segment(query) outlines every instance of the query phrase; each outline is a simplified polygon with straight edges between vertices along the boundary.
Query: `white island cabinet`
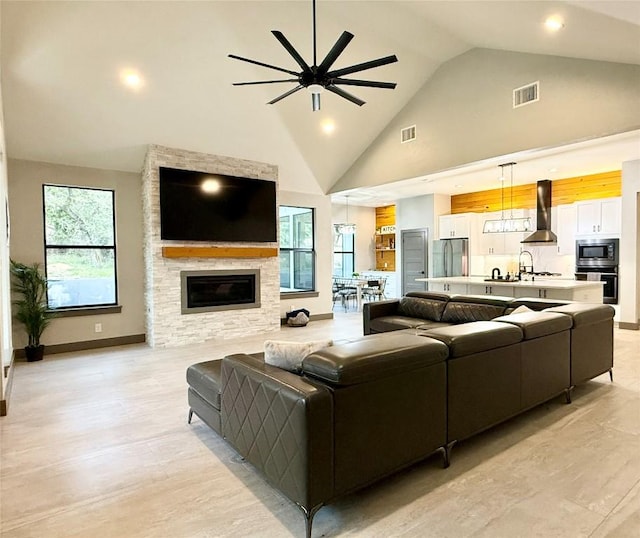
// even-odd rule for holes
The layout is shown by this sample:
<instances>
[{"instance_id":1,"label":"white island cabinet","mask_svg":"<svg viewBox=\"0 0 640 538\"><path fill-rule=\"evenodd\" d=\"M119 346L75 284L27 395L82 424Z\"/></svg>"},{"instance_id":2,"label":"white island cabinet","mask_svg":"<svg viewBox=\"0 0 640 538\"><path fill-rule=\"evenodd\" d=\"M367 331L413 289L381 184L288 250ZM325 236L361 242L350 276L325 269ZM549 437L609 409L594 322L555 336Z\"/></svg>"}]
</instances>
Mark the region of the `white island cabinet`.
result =
<instances>
[{"instance_id":1,"label":"white island cabinet","mask_svg":"<svg viewBox=\"0 0 640 538\"><path fill-rule=\"evenodd\" d=\"M501 285L496 285L490 282L488 282L481 284L468 284L468 294L473 295L488 295L501 296L514 297L514 290L513 286Z\"/></svg>"},{"instance_id":2,"label":"white island cabinet","mask_svg":"<svg viewBox=\"0 0 640 538\"><path fill-rule=\"evenodd\" d=\"M525 297L597 303L603 303L603 281L578 281L567 279L541 279L533 281L517 281L487 282L484 277L434 277L432 278L419 278L415 280L427 282L430 291L443 291L447 293L464 293L472 295L490 295L520 298Z\"/></svg>"},{"instance_id":3,"label":"white island cabinet","mask_svg":"<svg viewBox=\"0 0 640 538\"><path fill-rule=\"evenodd\" d=\"M450 294L467 294L467 284L461 284L446 282L428 282L428 291L451 293Z\"/></svg>"}]
</instances>

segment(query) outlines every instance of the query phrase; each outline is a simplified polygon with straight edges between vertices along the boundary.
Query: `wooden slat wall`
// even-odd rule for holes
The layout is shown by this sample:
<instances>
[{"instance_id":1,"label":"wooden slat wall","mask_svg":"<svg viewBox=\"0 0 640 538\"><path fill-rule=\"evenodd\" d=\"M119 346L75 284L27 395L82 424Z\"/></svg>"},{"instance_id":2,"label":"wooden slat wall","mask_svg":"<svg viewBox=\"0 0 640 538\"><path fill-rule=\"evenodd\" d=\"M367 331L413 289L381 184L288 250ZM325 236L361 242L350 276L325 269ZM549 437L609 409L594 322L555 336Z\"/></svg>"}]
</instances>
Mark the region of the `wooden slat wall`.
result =
<instances>
[{"instance_id":1,"label":"wooden slat wall","mask_svg":"<svg viewBox=\"0 0 640 538\"><path fill-rule=\"evenodd\" d=\"M570 204L577 201L621 196L621 170L552 181L552 206ZM502 189L495 189L451 196L451 213L483 212L500 211L502 207ZM510 188L505 185L504 192L504 209L532 209L536 207L536 183L513 187L513 205L511 205L511 195Z\"/></svg>"},{"instance_id":2,"label":"wooden slat wall","mask_svg":"<svg viewBox=\"0 0 640 538\"><path fill-rule=\"evenodd\" d=\"M396 224L395 205L389 205L391 206L376 207L376 218L375 225L377 231L383 226L391 226ZM376 250L376 270L383 271L395 271L395 260L396 258L394 250L384 251L380 251ZM387 267L383 266L386 262Z\"/></svg>"},{"instance_id":3,"label":"wooden slat wall","mask_svg":"<svg viewBox=\"0 0 640 538\"><path fill-rule=\"evenodd\" d=\"M395 205L389 205L391 206L376 207L376 229L378 229L382 226L395 225L396 221L395 216Z\"/></svg>"}]
</instances>

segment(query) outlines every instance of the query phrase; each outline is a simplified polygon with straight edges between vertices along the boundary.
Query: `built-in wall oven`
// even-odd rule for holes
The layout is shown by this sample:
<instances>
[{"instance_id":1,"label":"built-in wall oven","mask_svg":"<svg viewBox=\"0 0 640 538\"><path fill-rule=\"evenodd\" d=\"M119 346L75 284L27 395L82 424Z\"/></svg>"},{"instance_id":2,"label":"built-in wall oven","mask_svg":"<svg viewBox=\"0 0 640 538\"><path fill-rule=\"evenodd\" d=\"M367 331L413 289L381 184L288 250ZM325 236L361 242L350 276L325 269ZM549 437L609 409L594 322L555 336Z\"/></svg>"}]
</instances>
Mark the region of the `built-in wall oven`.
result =
<instances>
[{"instance_id":1,"label":"built-in wall oven","mask_svg":"<svg viewBox=\"0 0 640 538\"><path fill-rule=\"evenodd\" d=\"M576 241L576 271L575 276L577 280L599 280L603 282L603 302L607 304L618 304L618 274L619 252L619 238L609 239L581 239Z\"/></svg>"}]
</instances>

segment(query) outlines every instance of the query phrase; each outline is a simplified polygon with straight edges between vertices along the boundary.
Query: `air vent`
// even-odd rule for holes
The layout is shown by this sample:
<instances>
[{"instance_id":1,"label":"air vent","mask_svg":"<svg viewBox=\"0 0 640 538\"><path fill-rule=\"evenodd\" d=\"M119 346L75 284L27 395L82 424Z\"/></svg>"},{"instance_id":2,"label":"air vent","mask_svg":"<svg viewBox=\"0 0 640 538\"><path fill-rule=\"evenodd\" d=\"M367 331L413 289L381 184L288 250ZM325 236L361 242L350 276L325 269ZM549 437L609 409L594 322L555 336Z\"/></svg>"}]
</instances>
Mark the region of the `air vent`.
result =
<instances>
[{"instance_id":1,"label":"air vent","mask_svg":"<svg viewBox=\"0 0 640 538\"><path fill-rule=\"evenodd\" d=\"M535 82L513 90L513 108L515 108L529 104L535 102L539 100L539 81Z\"/></svg>"},{"instance_id":2,"label":"air vent","mask_svg":"<svg viewBox=\"0 0 640 538\"><path fill-rule=\"evenodd\" d=\"M415 140L416 138L416 126L415 125L401 129L401 143L409 142Z\"/></svg>"}]
</instances>

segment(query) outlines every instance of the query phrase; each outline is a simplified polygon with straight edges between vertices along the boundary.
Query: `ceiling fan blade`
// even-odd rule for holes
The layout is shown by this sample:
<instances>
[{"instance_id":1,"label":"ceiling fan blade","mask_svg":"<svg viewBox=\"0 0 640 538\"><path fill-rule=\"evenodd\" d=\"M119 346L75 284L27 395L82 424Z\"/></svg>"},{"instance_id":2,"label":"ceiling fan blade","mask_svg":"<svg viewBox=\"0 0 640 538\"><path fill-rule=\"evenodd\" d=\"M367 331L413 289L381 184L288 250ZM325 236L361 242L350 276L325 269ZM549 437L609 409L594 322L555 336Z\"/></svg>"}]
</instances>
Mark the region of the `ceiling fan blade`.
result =
<instances>
[{"instance_id":1,"label":"ceiling fan blade","mask_svg":"<svg viewBox=\"0 0 640 538\"><path fill-rule=\"evenodd\" d=\"M280 31L274 30L273 29L272 33L289 53L302 69L304 71L310 71L310 68L304 60L287 39Z\"/></svg>"},{"instance_id":2,"label":"ceiling fan blade","mask_svg":"<svg viewBox=\"0 0 640 538\"><path fill-rule=\"evenodd\" d=\"M275 66L254 60L246 58L231 54L227 55L231 58L239 60L264 67L276 70L290 74L298 77L298 73L293 71Z\"/></svg>"},{"instance_id":3,"label":"ceiling fan blade","mask_svg":"<svg viewBox=\"0 0 640 538\"><path fill-rule=\"evenodd\" d=\"M352 39L353 39L354 35L346 31L344 31L317 69L317 73L321 75L327 72Z\"/></svg>"},{"instance_id":4,"label":"ceiling fan blade","mask_svg":"<svg viewBox=\"0 0 640 538\"><path fill-rule=\"evenodd\" d=\"M268 104L274 104L288 96L298 91L304 87L304 86L300 85L290 90L279 96L267 103Z\"/></svg>"},{"instance_id":5,"label":"ceiling fan blade","mask_svg":"<svg viewBox=\"0 0 640 538\"><path fill-rule=\"evenodd\" d=\"M334 78L329 81L333 84L347 85L356 86L377 88L390 89L395 89L396 83L374 81L370 81L353 79L338 78Z\"/></svg>"},{"instance_id":6,"label":"ceiling fan blade","mask_svg":"<svg viewBox=\"0 0 640 538\"><path fill-rule=\"evenodd\" d=\"M378 67L399 61L395 55L389 56L370 61L329 72L326 74L328 78L334 78L353 73Z\"/></svg>"},{"instance_id":7,"label":"ceiling fan blade","mask_svg":"<svg viewBox=\"0 0 640 538\"><path fill-rule=\"evenodd\" d=\"M366 102L335 86L327 85L325 89L342 97L346 99L359 106L362 106Z\"/></svg>"},{"instance_id":8,"label":"ceiling fan blade","mask_svg":"<svg viewBox=\"0 0 640 538\"><path fill-rule=\"evenodd\" d=\"M299 79L283 79L281 80L256 81L234 83L231 85L238 86L252 85L271 84L276 83L295 82L299 82Z\"/></svg>"}]
</instances>

